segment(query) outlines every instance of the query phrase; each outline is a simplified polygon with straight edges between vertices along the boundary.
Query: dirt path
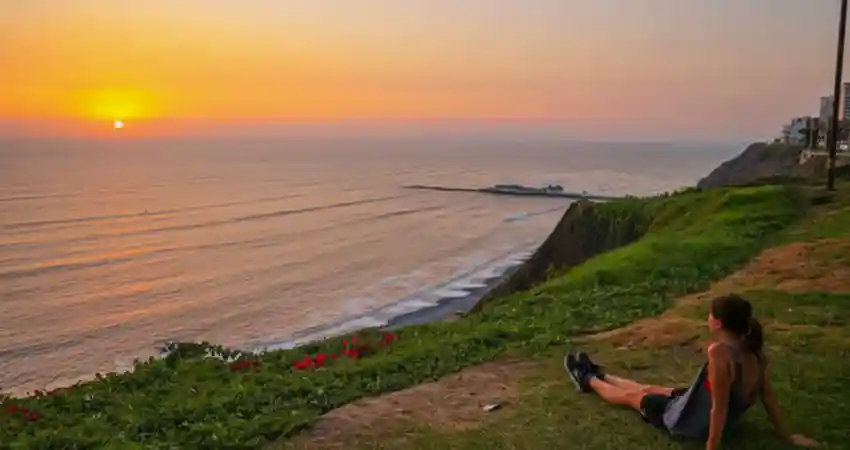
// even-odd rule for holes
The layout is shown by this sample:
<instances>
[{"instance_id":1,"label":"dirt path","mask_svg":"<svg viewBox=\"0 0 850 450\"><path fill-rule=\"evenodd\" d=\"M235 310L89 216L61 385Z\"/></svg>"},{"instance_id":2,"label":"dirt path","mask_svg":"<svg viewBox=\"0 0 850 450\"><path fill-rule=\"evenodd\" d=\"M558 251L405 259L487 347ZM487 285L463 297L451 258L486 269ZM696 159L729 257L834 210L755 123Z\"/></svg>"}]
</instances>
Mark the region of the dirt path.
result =
<instances>
[{"instance_id":1,"label":"dirt path","mask_svg":"<svg viewBox=\"0 0 850 450\"><path fill-rule=\"evenodd\" d=\"M434 428L459 431L474 428L483 422L489 413L485 408L489 405L503 406L511 403L518 396L517 384L538 365L529 361L509 361L492 362L473 367L442 379L378 397L359 400L330 412L322 417L310 431L297 438L286 448L305 449L344 449L348 442L359 437L374 434L393 422L404 420Z\"/></svg>"},{"instance_id":2,"label":"dirt path","mask_svg":"<svg viewBox=\"0 0 850 450\"><path fill-rule=\"evenodd\" d=\"M692 343L700 337L698 332L689 330L698 329L703 322L692 318L694 310L698 309L717 296L747 290L769 289L793 292L850 292L850 267L840 260L829 257L833 254L850 254L850 242L829 239L808 243L794 243L765 250L739 271L715 283L706 291L679 299L676 305L658 317L644 319L622 328L586 337L581 341L608 341L620 346L648 345L657 347Z\"/></svg>"}]
</instances>

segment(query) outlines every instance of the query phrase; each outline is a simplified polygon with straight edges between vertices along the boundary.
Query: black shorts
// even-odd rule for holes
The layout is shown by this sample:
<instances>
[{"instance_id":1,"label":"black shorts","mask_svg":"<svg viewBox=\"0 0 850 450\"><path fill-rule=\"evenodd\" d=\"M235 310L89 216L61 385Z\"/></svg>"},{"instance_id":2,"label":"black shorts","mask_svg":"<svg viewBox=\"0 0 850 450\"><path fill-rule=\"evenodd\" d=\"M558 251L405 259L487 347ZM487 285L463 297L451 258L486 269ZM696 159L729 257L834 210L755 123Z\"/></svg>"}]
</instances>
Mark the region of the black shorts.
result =
<instances>
[{"instance_id":1,"label":"black shorts","mask_svg":"<svg viewBox=\"0 0 850 450\"><path fill-rule=\"evenodd\" d=\"M668 396L657 394L646 394L641 400L640 406L643 419L647 422L657 427L665 428L663 421L663 416L668 405L676 398L683 395L687 392L687 388L677 388Z\"/></svg>"}]
</instances>

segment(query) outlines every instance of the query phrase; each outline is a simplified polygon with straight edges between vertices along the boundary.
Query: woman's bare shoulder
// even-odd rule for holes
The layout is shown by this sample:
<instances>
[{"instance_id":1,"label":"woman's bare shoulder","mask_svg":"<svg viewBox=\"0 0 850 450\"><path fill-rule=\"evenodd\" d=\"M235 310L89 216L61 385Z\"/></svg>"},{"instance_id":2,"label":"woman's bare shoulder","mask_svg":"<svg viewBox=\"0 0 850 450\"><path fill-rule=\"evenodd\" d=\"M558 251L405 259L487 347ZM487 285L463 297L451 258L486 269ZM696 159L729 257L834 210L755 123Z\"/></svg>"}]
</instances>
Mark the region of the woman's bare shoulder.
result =
<instances>
[{"instance_id":1,"label":"woman's bare shoulder","mask_svg":"<svg viewBox=\"0 0 850 450\"><path fill-rule=\"evenodd\" d=\"M707 354L709 361L728 361L732 359L732 352L729 346L725 344L717 342L712 342L707 349Z\"/></svg>"}]
</instances>

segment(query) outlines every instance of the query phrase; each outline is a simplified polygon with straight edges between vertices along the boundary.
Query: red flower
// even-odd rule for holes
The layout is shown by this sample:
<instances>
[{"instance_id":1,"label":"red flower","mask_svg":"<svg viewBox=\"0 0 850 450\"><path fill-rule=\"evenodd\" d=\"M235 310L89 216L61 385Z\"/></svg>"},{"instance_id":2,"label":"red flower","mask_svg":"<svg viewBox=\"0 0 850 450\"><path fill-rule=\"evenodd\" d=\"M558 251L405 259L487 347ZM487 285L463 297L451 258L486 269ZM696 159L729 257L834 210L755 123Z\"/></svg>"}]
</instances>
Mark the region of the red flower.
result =
<instances>
[{"instance_id":1,"label":"red flower","mask_svg":"<svg viewBox=\"0 0 850 450\"><path fill-rule=\"evenodd\" d=\"M31 421L35 421L39 420L44 416L40 413L36 412L30 412L27 416L27 418Z\"/></svg>"},{"instance_id":2,"label":"red flower","mask_svg":"<svg viewBox=\"0 0 850 450\"><path fill-rule=\"evenodd\" d=\"M388 345L392 342L398 340L398 337L394 335L391 333L387 333L384 340L386 345Z\"/></svg>"},{"instance_id":3,"label":"red flower","mask_svg":"<svg viewBox=\"0 0 850 450\"><path fill-rule=\"evenodd\" d=\"M335 359L339 357L334 354L329 355L327 354L321 353L312 358L310 355L305 355L305 359L300 361L295 362L293 365L296 369L302 370L306 369L313 368L323 367L328 360L328 358Z\"/></svg>"},{"instance_id":4,"label":"red flower","mask_svg":"<svg viewBox=\"0 0 850 450\"><path fill-rule=\"evenodd\" d=\"M305 355L305 359L301 361L294 363L294 366L296 369L303 370L311 368L313 366L314 362L313 358L309 355Z\"/></svg>"},{"instance_id":5,"label":"red flower","mask_svg":"<svg viewBox=\"0 0 850 450\"><path fill-rule=\"evenodd\" d=\"M293 366L297 369L300 370L304 370L308 368L309 368L310 364L306 361L296 361Z\"/></svg>"},{"instance_id":6,"label":"red flower","mask_svg":"<svg viewBox=\"0 0 850 450\"><path fill-rule=\"evenodd\" d=\"M11 404L7 404L5 408L8 413L12 414L16 413L19 409L16 405Z\"/></svg>"}]
</instances>

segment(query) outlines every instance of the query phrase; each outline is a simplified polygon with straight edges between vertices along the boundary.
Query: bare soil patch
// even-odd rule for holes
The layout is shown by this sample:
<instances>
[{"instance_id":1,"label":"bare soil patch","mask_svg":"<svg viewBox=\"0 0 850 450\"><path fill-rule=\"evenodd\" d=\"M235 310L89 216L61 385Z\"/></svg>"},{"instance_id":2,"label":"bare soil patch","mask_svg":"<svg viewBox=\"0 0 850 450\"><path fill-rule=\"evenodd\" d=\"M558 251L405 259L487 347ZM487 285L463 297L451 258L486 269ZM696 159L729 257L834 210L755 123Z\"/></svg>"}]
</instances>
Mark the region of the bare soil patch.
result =
<instances>
[{"instance_id":1,"label":"bare soil patch","mask_svg":"<svg viewBox=\"0 0 850 450\"><path fill-rule=\"evenodd\" d=\"M625 327L585 337L584 341L605 340L622 347L641 345L656 347L679 346L700 346L700 321L687 317L688 313L718 296L752 289L774 289L796 292L818 291L823 292L850 292L850 270L845 261L830 256L837 254L850 254L850 243L835 239L830 239L809 243L794 243L765 250L742 269L726 278L715 283L706 291L684 297L678 300L675 306L658 317L639 320Z\"/></svg>"},{"instance_id":2,"label":"bare soil patch","mask_svg":"<svg viewBox=\"0 0 850 450\"><path fill-rule=\"evenodd\" d=\"M291 448L304 449L321 449L347 448L346 444L361 437L379 434L388 427L405 422L441 430L460 431L477 427L485 421L487 416L499 412L486 412L483 407L495 404L506 409L517 398L519 382L533 371L539 364L525 361L497 361L470 368L436 381L378 397L363 399L337 409L323 416L311 430L293 441Z\"/></svg>"},{"instance_id":3,"label":"bare soil patch","mask_svg":"<svg viewBox=\"0 0 850 450\"><path fill-rule=\"evenodd\" d=\"M837 239L828 239L809 243L796 243L768 250L753 262L750 274L761 275L761 283L756 283L755 288L767 287L792 292L818 291L825 292L850 292L850 266L847 259L840 257L850 252L850 242Z\"/></svg>"},{"instance_id":4,"label":"bare soil patch","mask_svg":"<svg viewBox=\"0 0 850 450\"><path fill-rule=\"evenodd\" d=\"M590 341L605 341L619 347L625 347L648 346L653 347L688 346L697 345L701 336L699 323L694 320L670 315L660 317L641 320L626 327L586 337Z\"/></svg>"}]
</instances>

